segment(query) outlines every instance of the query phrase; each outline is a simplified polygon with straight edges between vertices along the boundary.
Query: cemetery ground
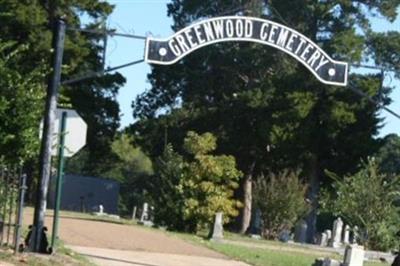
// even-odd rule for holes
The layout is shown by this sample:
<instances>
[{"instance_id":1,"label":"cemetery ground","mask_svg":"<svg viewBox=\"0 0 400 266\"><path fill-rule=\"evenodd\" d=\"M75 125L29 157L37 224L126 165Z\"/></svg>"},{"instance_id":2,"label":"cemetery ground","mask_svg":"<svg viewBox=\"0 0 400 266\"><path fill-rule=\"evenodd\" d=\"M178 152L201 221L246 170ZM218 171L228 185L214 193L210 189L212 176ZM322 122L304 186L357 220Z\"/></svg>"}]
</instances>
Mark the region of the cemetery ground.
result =
<instances>
[{"instance_id":1,"label":"cemetery ground","mask_svg":"<svg viewBox=\"0 0 400 266\"><path fill-rule=\"evenodd\" d=\"M195 235L168 232L161 230L138 225L134 222L127 220L119 220L71 212L61 212L60 233L62 240L66 245L59 249L56 256L43 256L24 257L23 262L13 259L10 253L0 252L0 265L89 265L89 261L101 265L143 265L166 266L166 260L172 261L174 266L187 265L206 265L231 266L235 265L276 266L310 266L316 258L325 257L341 259L340 255L327 249L316 249L306 245L280 243L280 242L252 239L248 237L225 232L223 242L214 242L206 239L206 232ZM27 208L25 213L24 222L26 226L32 221L33 209ZM51 228L52 217L51 211L47 211L46 225ZM390 264L377 262L367 262L364 266L381 266ZM12 264L7 264L5 260ZM238 261L229 260L230 258Z\"/></svg>"}]
</instances>

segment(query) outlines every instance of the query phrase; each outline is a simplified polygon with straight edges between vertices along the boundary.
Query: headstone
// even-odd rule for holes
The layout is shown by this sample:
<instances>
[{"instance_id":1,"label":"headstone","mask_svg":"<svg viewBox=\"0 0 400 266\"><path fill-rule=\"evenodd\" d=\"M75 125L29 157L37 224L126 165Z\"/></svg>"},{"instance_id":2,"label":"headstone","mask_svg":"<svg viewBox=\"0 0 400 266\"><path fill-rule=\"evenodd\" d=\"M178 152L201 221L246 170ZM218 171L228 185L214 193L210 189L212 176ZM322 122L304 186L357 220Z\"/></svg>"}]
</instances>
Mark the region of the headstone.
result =
<instances>
[{"instance_id":1,"label":"headstone","mask_svg":"<svg viewBox=\"0 0 400 266\"><path fill-rule=\"evenodd\" d=\"M143 205L142 213L141 215L140 222L142 222L142 223L146 221L147 219L148 221L148 203L145 202Z\"/></svg>"},{"instance_id":2,"label":"headstone","mask_svg":"<svg viewBox=\"0 0 400 266\"><path fill-rule=\"evenodd\" d=\"M325 229L326 236L327 234L327 239L328 243L331 241L332 237L332 231L328 229L326 231Z\"/></svg>"},{"instance_id":3,"label":"headstone","mask_svg":"<svg viewBox=\"0 0 400 266\"><path fill-rule=\"evenodd\" d=\"M249 229L248 233L251 235L261 235L262 227L262 219L261 214L262 216L261 210L257 208L252 213L252 215Z\"/></svg>"},{"instance_id":4,"label":"headstone","mask_svg":"<svg viewBox=\"0 0 400 266\"><path fill-rule=\"evenodd\" d=\"M279 240L286 243L290 240L291 236L289 235L291 234L290 230L286 229L283 229L280 233L278 237Z\"/></svg>"},{"instance_id":5,"label":"headstone","mask_svg":"<svg viewBox=\"0 0 400 266\"><path fill-rule=\"evenodd\" d=\"M352 244L354 245L348 245L345 250L345 252L343 266L363 266L364 257L365 253L364 248L363 246L359 246L356 244Z\"/></svg>"},{"instance_id":6,"label":"headstone","mask_svg":"<svg viewBox=\"0 0 400 266\"><path fill-rule=\"evenodd\" d=\"M212 234L211 239L217 241L223 239L223 213L221 212L217 212L215 216L215 220L214 222Z\"/></svg>"},{"instance_id":7,"label":"headstone","mask_svg":"<svg viewBox=\"0 0 400 266\"><path fill-rule=\"evenodd\" d=\"M323 262L322 266L341 266L341 263L338 261L333 259L327 258L325 258Z\"/></svg>"},{"instance_id":8,"label":"headstone","mask_svg":"<svg viewBox=\"0 0 400 266\"><path fill-rule=\"evenodd\" d=\"M137 206L134 206L132 213L132 220L136 219Z\"/></svg>"},{"instance_id":9,"label":"headstone","mask_svg":"<svg viewBox=\"0 0 400 266\"><path fill-rule=\"evenodd\" d=\"M326 232L325 232L321 234L319 241L318 245L319 243L319 247L320 246L324 247L328 245L328 236Z\"/></svg>"},{"instance_id":10,"label":"headstone","mask_svg":"<svg viewBox=\"0 0 400 266\"><path fill-rule=\"evenodd\" d=\"M304 220L300 220L299 224L298 222L295 229L295 234L294 241L298 243L304 243L306 242L307 230L307 224Z\"/></svg>"},{"instance_id":11,"label":"headstone","mask_svg":"<svg viewBox=\"0 0 400 266\"><path fill-rule=\"evenodd\" d=\"M351 226L347 225L344 227L343 242L343 243L347 245L348 244L350 243L350 227Z\"/></svg>"},{"instance_id":12,"label":"headstone","mask_svg":"<svg viewBox=\"0 0 400 266\"><path fill-rule=\"evenodd\" d=\"M327 258L320 258L315 260L314 264L311 265L314 266L341 266L341 263L338 261L333 259Z\"/></svg>"},{"instance_id":13,"label":"headstone","mask_svg":"<svg viewBox=\"0 0 400 266\"><path fill-rule=\"evenodd\" d=\"M99 207L99 213L101 216L104 212L104 208L102 204L100 204Z\"/></svg>"},{"instance_id":14,"label":"headstone","mask_svg":"<svg viewBox=\"0 0 400 266\"><path fill-rule=\"evenodd\" d=\"M343 226L343 222L340 217L334 221L333 227L332 238L330 242L330 246L334 248L336 248L340 247L342 243L341 244Z\"/></svg>"},{"instance_id":15,"label":"headstone","mask_svg":"<svg viewBox=\"0 0 400 266\"><path fill-rule=\"evenodd\" d=\"M358 226L354 226L352 230L351 238L350 243L353 244L357 244L359 239L359 230Z\"/></svg>"}]
</instances>

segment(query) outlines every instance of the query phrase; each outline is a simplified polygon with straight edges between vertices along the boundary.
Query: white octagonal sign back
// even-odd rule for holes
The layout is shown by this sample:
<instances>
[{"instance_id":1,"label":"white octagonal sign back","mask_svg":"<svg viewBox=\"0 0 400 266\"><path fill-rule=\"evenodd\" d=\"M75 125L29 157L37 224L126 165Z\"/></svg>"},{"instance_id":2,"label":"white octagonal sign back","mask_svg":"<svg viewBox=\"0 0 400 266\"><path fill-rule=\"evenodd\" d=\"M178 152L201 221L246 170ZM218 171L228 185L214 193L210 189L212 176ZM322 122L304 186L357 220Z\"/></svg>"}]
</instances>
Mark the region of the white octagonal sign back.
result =
<instances>
[{"instance_id":1,"label":"white octagonal sign back","mask_svg":"<svg viewBox=\"0 0 400 266\"><path fill-rule=\"evenodd\" d=\"M75 110L69 109L65 109L57 108L56 113L56 119L54 127L54 132L52 144L52 156L58 155L58 148L60 125L62 117L62 113L65 112L67 113L66 126L65 142L64 157L71 157L81 149L86 143L87 129L87 125L83 119L79 115Z\"/></svg>"}]
</instances>

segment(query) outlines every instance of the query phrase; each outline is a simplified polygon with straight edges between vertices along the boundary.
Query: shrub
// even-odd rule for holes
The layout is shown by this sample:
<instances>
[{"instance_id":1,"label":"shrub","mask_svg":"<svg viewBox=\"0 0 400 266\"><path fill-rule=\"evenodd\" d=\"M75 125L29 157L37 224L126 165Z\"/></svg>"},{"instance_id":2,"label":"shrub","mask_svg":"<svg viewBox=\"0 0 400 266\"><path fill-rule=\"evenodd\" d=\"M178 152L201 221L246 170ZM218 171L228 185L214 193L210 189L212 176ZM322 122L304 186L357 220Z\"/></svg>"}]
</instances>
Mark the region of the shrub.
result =
<instances>
[{"instance_id":1,"label":"shrub","mask_svg":"<svg viewBox=\"0 0 400 266\"><path fill-rule=\"evenodd\" d=\"M305 195L307 188L300 180L297 172L287 170L277 174L270 174L266 177L262 176L256 182L254 189L255 207L260 209L263 222L263 237L270 239L277 239L280 232L284 229L291 229L297 221L306 214L310 208L309 204L305 200Z\"/></svg>"},{"instance_id":2,"label":"shrub","mask_svg":"<svg viewBox=\"0 0 400 266\"><path fill-rule=\"evenodd\" d=\"M239 202L233 198L234 191L238 186L238 180L241 174L236 168L235 160L232 156L222 155L211 155L210 153L216 149L216 139L212 134L208 133L200 135L194 132L188 132L184 142L184 147L188 155L186 158L173 151L172 147L168 146L161 157L155 162L155 176L151 179L153 199L155 210L155 222L161 225L165 225L171 229L190 231L196 231L208 227L213 221L215 213L221 211L224 213L224 221L228 222L231 217L238 215L238 208L241 206Z\"/></svg>"},{"instance_id":3,"label":"shrub","mask_svg":"<svg viewBox=\"0 0 400 266\"><path fill-rule=\"evenodd\" d=\"M362 244L371 249L387 251L392 248L397 248L400 243L396 234L399 230L398 226L400 222L399 207L395 206L399 198L399 184L400 180L399 176L388 176L379 172L378 165L374 159L369 159L366 163L362 163L361 168L358 172L353 175L345 176L342 180L335 173L326 172L334 181L332 186L333 192L323 190L321 198L321 206L324 211L332 212L334 215L343 217L347 223L353 226L358 225L360 232L360 240Z\"/></svg>"}]
</instances>

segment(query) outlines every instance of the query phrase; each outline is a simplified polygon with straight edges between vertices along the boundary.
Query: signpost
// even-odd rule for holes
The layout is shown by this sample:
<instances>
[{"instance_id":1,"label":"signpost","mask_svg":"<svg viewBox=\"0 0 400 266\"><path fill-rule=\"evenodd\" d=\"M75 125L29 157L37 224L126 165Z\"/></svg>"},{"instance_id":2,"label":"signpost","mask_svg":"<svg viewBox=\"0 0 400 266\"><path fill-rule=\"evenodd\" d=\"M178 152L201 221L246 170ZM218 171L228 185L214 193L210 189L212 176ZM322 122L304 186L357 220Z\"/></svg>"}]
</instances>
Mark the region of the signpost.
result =
<instances>
[{"instance_id":1,"label":"signpost","mask_svg":"<svg viewBox=\"0 0 400 266\"><path fill-rule=\"evenodd\" d=\"M59 130L58 134L54 134L53 143L58 141L58 145L53 145L52 154L53 156L56 150L58 152L56 186L56 193L55 197L56 201L54 205L53 226L51 242L51 248L54 249L58 233L58 225L61 197L64 167L64 157L71 157L81 149L86 143L87 125L75 110L65 109L56 109L56 120L55 124L58 125Z\"/></svg>"},{"instance_id":2,"label":"signpost","mask_svg":"<svg viewBox=\"0 0 400 266\"><path fill-rule=\"evenodd\" d=\"M274 47L290 55L307 67L315 76L319 80L323 83L332 85L343 86L347 86L348 68L348 63L333 60L316 44L312 42L309 38L294 30L285 26L269 20L251 17L229 16L207 19L189 26L179 31L172 36L166 39L160 39L148 38L146 42L145 61L149 63L167 65L174 63L190 53L202 47L219 42L240 41L254 42Z\"/></svg>"}]
</instances>

